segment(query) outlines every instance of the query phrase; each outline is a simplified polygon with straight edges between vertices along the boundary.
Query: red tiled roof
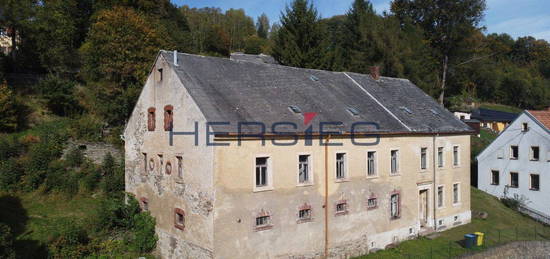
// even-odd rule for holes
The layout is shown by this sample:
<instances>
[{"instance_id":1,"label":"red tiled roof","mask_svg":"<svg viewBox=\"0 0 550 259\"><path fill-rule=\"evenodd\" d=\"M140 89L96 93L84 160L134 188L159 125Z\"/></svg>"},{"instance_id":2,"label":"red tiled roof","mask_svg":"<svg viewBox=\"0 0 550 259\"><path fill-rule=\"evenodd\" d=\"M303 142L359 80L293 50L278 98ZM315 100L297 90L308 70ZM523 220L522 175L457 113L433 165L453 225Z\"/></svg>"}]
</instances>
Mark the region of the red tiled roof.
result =
<instances>
[{"instance_id":1,"label":"red tiled roof","mask_svg":"<svg viewBox=\"0 0 550 259\"><path fill-rule=\"evenodd\" d=\"M528 110L528 112L532 115L541 123L548 129L550 129L550 108L546 110Z\"/></svg>"}]
</instances>

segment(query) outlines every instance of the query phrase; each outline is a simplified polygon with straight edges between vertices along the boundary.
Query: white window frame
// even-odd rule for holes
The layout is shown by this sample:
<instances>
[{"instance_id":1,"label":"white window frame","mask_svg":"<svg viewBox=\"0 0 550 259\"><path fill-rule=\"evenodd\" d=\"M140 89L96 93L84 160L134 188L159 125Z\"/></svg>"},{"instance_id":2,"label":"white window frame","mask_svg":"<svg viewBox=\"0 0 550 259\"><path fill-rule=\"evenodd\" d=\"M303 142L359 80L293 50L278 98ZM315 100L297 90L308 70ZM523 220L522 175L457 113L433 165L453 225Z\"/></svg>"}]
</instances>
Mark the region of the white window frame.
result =
<instances>
[{"instance_id":1,"label":"white window frame","mask_svg":"<svg viewBox=\"0 0 550 259\"><path fill-rule=\"evenodd\" d=\"M377 160L378 154L379 153L375 150L367 150L366 155L366 177L369 178L377 178L379 175L378 164L379 164ZM374 152L374 173L373 175L369 175L369 158L368 156L370 152Z\"/></svg>"},{"instance_id":2,"label":"white window frame","mask_svg":"<svg viewBox=\"0 0 550 259\"><path fill-rule=\"evenodd\" d=\"M296 173L297 179L297 186L310 186L314 184L313 163L313 155L310 153L298 153L296 157L297 159L297 175ZM308 157L308 180L304 182L300 182L300 156L304 156L307 155Z\"/></svg>"},{"instance_id":3,"label":"white window frame","mask_svg":"<svg viewBox=\"0 0 550 259\"><path fill-rule=\"evenodd\" d=\"M425 172L425 171L429 170L429 152L427 147L421 147L420 150L420 168L421 172ZM425 164L423 169L422 158L422 150L425 149L426 151L424 159L425 159Z\"/></svg>"},{"instance_id":4,"label":"white window frame","mask_svg":"<svg viewBox=\"0 0 550 259\"><path fill-rule=\"evenodd\" d=\"M453 206L457 206L461 205L462 198L461 195L461 183L459 182L454 182L452 185L452 202ZM455 192L454 188L456 184L457 188L457 199L455 202Z\"/></svg>"},{"instance_id":5,"label":"white window frame","mask_svg":"<svg viewBox=\"0 0 550 259\"><path fill-rule=\"evenodd\" d=\"M519 158L519 146L517 145L510 145L509 152L510 150L509 159L512 160L518 160ZM517 154L518 154L517 157L513 157L513 147L516 147L518 151Z\"/></svg>"},{"instance_id":6,"label":"white window frame","mask_svg":"<svg viewBox=\"0 0 550 259\"><path fill-rule=\"evenodd\" d=\"M391 148L390 151L390 176L396 176L400 175L400 152L398 148ZM396 151L396 168L395 172L393 171L392 164L392 152L395 151Z\"/></svg>"},{"instance_id":7,"label":"white window frame","mask_svg":"<svg viewBox=\"0 0 550 259\"><path fill-rule=\"evenodd\" d=\"M393 192L395 193L391 193L389 198L390 216L390 220L393 220L401 218L401 193L399 192ZM392 197L395 195L397 195L397 201L396 208L397 212L395 216L393 214Z\"/></svg>"},{"instance_id":8,"label":"white window frame","mask_svg":"<svg viewBox=\"0 0 550 259\"><path fill-rule=\"evenodd\" d=\"M490 177L490 185L497 186L499 186L501 181L500 172L500 170L492 169L491 168ZM497 172L498 178L498 182L496 185L493 180L494 180L493 177L493 172Z\"/></svg>"},{"instance_id":9,"label":"white window frame","mask_svg":"<svg viewBox=\"0 0 550 259\"><path fill-rule=\"evenodd\" d=\"M510 171L509 174L509 185L507 185L511 188L519 188L519 172L514 171ZM512 174L516 174L517 176L517 186L512 186Z\"/></svg>"},{"instance_id":10,"label":"white window frame","mask_svg":"<svg viewBox=\"0 0 550 259\"><path fill-rule=\"evenodd\" d=\"M253 192L269 191L274 189L273 180L273 167L272 156L269 154L258 154L260 155L256 155L253 157L252 166L252 178ZM256 159L259 158L267 158L267 185L263 186L257 186L256 183Z\"/></svg>"},{"instance_id":11,"label":"white window frame","mask_svg":"<svg viewBox=\"0 0 550 259\"><path fill-rule=\"evenodd\" d=\"M541 179L540 174L536 173L530 173L529 176L529 190L532 191L540 191L541 189ZM539 185L537 189L531 188L533 187L532 184L533 184L532 181L532 177L533 175L537 175L539 180L538 181L538 185Z\"/></svg>"},{"instance_id":12,"label":"white window frame","mask_svg":"<svg viewBox=\"0 0 550 259\"><path fill-rule=\"evenodd\" d=\"M497 159L503 159L504 157L504 150L501 148L500 147L497 151Z\"/></svg>"},{"instance_id":13,"label":"white window frame","mask_svg":"<svg viewBox=\"0 0 550 259\"><path fill-rule=\"evenodd\" d=\"M440 168L440 169L445 167L445 148L443 146L439 146L438 148L437 146L437 167ZM441 150L441 157L439 156L440 152L440 148Z\"/></svg>"},{"instance_id":14,"label":"white window frame","mask_svg":"<svg viewBox=\"0 0 550 259\"><path fill-rule=\"evenodd\" d=\"M438 185L436 191L436 200L437 202L436 207L439 209L441 209L445 208L445 190L444 185ZM439 188L442 188L441 197L441 206L439 203L440 196L439 192Z\"/></svg>"},{"instance_id":15,"label":"white window frame","mask_svg":"<svg viewBox=\"0 0 550 259\"><path fill-rule=\"evenodd\" d=\"M457 168L461 166L461 150L460 145L453 145L452 150L453 167ZM456 154L456 158L455 155L455 148L457 149ZM455 162L455 158L456 160L456 165Z\"/></svg>"},{"instance_id":16,"label":"white window frame","mask_svg":"<svg viewBox=\"0 0 550 259\"><path fill-rule=\"evenodd\" d=\"M334 154L335 162L334 166L335 172L334 176L335 178L335 182L339 182L348 181L349 177L349 171L348 152L344 151L336 151ZM343 178L338 178L338 158L337 160L338 154L344 154L344 164L343 171L344 169L343 175L344 173Z\"/></svg>"},{"instance_id":17,"label":"white window frame","mask_svg":"<svg viewBox=\"0 0 550 259\"><path fill-rule=\"evenodd\" d=\"M541 150L540 146L530 146L530 161L540 161L541 159ZM536 148L534 147L538 148L538 159L535 159L534 156L534 152L533 148Z\"/></svg>"}]
</instances>

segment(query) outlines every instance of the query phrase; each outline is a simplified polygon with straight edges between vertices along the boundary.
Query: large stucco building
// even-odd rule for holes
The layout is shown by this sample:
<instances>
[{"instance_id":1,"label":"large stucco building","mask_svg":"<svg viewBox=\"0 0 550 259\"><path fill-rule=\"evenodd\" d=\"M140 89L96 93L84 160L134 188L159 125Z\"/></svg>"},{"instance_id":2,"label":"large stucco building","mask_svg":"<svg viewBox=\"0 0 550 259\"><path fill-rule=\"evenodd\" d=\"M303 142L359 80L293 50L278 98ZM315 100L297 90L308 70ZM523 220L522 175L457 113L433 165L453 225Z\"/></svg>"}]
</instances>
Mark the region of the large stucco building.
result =
<instances>
[{"instance_id":1,"label":"large stucco building","mask_svg":"<svg viewBox=\"0 0 550 259\"><path fill-rule=\"evenodd\" d=\"M258 62L200 56L161 51L158 56L125 130L126 187L156 219L159 239L158 252L164 258L310 258L355 256L432 231L439 231L470 222L470 129L408 80L378 76L376 68L371 75L296 68Z\"/></svg>"},{"instance_id":2,"label":"large stucco building","mask_svg":"<svg viewBox=\"0 0 550 259\"><path fill-rule=\"evenodd\" d=\"M550 205L547 200L550 195L550 177L545 176L549 168L550 160L550 110L538 111L526 111L522 113L483 151L477 156L478 164L478 188L499 198L504 197L524 200L524 211L550 224Z\"/></svg>"}]
</instances>

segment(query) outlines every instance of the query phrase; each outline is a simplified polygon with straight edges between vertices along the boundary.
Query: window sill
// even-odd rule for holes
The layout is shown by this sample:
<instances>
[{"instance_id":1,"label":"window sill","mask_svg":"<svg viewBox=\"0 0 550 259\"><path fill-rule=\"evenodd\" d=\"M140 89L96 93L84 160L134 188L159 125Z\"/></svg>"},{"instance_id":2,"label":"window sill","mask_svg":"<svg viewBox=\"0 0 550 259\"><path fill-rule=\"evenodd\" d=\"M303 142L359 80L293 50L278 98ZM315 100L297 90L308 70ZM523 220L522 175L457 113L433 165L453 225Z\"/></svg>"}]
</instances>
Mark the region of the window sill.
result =
<instances>
[{"instance_id":1,"label":"window sill","mask_svg":"<svg viewBox=\"0 0 550 259\"><path fill-rule=\"evenodd\" d=\"M304 183L299 183L295 186L300 187L305 187L312 186L315 184L311 182L306 182Z\"/></svg>"},{"instance_id":2,"label":"window sill","mask_svg":"<svg viewBox=\"0 0 550 259\"><path fill-rule=\"evenodd\" d=\"M378 206L374 206L376 207L367 207L367 211L374 210L378 208Z\"/></svg>"},{"instance_id":3,"label":"window sill","mask_svg":"<svg viewBox=\"0 0 550 259\"><path fill-rule=\"evenodd\" d=\"M530 161L534 162L538 162L541 160L539 159L530 159Z\"/></svg>"},{"instance_id":4,"label":"window sill","mask_svg":"<svg viewBox=\"0 0 550 259\"><path fill-rule=\"evenodd\" d=\"M390 220L399 220L400 218L400 216L396 216L394 217L390 217Z\"/></svg>"},{"instance_id":5,"label":"window sill","mask_svg":"<svg viewBox=\"0 0 550 259\"><path fill-rule=\"evenodd\" d=\"M453 205L451 206L456 207L460 207L462 205L461 202L457 202L459 203L453 203Z\"/></svg>"},{"instance_id":6,"label":"window sill","mask_svg":"<svg viewBox=\"0 0 550 259\"><path fill-rule=\"evenodd\" d=\"M271 191L275 189L271 186L265 186L261 187L254 187L253 192L260 192Z\"/></svg>"},{"instance_id":7,"label":"window sill","mask_svg":"<svg viewBox=\"0 0 550 259\"><path fill-rule=\"evenodd\" d=\"M390 175L388 176L392 177L396 176L400 176L402 175L398 172L396 173L390 173Z\"/></svg>"},{"instance_id":8,"label":"window sill","mask_svg":"<svg viewBox=\"0 0 550 259\"><path fill-rule=\"evenodd\" d=\"M268 230L273 228L273 225L266 225L264 226L257 226L254 228L254 232L255 230L256 232Z\"/></svg>"},{"instance_id":9,"label":"window sill","mask_svg":"<svg viewBox=\"0 0 550 259\"><path fill-rule=\"evenodd\" d=\"M426 173L430 171L427 169L420 169L419 173Z\"/></svg>"},{"instance_id":10,"label":"window sill","mask_svg":"<svg viewBox=\"0 0 550 259\"><path fill-rule=\"evenodd\" d=\"M443 206L441 206L436 208L439 210L444 209L447 207Z\"/></svg>"},{"instance_id":11,"label":"window sill","mask_svg":"<svg viewBox=\"0 0 550 259\"><path fill-rule=\"evenodd\" d=\"M510 160L518 160L518 158L510 158Z\"/></svg>"},{"instance_id":12,"label":"window sill","mask_svg":"<svg viewBox=\"0 0 550 259\"><path fill-rule=\"evenodd\" d=\"M297 220L297 224L300 224L312 222L314 220L311 218L307 219L299 219Z\"/></svg>"},{"instance_id":13,"label":"window sill","mask_svg":"<svg viewBox=\"0 0 550 259\"><path fill-rule=\"evenodd\" d=\"M350 182L350 179L346 178L342 179L336 179L335 182L337 183Z\"/></svg>"},{"instance_id":14,"label":"window sill","mask_svg":"<svg viewBox=\"0 0 550 259\"><path fill-rule=\"evenodd\" d=\"M185 227L182 225L175 224L174 226L175 228L183 231Z\"/></svg>"},{"instance_id":15,"label":"window sill","mask_svg":"<svg viewBox=\"0 0 550 259\"><path fill-rule=\"evenodd\" d=\"M528 190L533 191L540 191L540 187L539 189L531 188Z\"/></svg>"},{"instance_id":16,"label":"window sill","mask_svg":"<svg viewBox=\"0 0 550 259\"><path fill-rule=\"evenodd\" d=\"M178 178L174 180L175 183L180 184L184 184L184 183L183 179L179 178Z\"/></svg>"},{"instance_id":17,"label":"window sill","mask_svg":"<svg viewBox=\"0 0 550 259\"><path fill-rule=\"evenodd\" d=\"M509 185L506 187L516 189L520 187L516 186L511 186Z\"/></svg>"},{"instance_id":18,"label":"window sill","mask_svg":"<svg viewBox=\"0 0 550 259\"><path fill-rule=\"evenodd\" d=\"M461 168L461 166L459 165L453 165L453 168Z\"/></svg>"},{"instance_id":19,"label":"window sill","mask_svg":"<svg viewBox=\"0 0 550 259\"><path fill-rule=\"evenodd\" d=\"M498 186L499 186L499 183L492 183L489 185Z\"/></svg>"},{"instance_id":20,"label":"window sill","mask_svg":"<svg viewBox=\"0 0 550 259\"><path fill-rule=\"evenodd\" d=\"M367 175L366 179L374 179L379 178L379 175Z\"/></svg>"},{"instance_id":21,"label":"window sill","mask_svg":"<svg viewBox=\"0 0 550 259\"><path fill-rule=\"evenodd\" d=\"M344 211L340 212L336 212L335 215L336 216L341 216L349 214L348 213L348 211Z\"/></svg>"}]
</instances>

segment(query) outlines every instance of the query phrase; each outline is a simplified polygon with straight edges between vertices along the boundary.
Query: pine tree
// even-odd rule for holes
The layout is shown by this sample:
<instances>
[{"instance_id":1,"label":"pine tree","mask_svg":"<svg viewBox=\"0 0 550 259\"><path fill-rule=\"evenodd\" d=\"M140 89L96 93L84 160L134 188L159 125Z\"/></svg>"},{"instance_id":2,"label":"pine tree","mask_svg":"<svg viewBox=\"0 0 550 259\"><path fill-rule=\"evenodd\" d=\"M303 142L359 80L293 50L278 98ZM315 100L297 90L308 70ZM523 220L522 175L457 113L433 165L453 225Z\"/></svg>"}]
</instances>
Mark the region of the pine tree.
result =
<instances>
[{"instance_id":1,"label":"pine tree","mask_svg":"<svg viewBox=\"0 0 550 259\"><path fill-rule=\"evenodd\" d=\"M256 26L257 28L257 35L261 38L267 39L269 33L269 29L270 25L269 24L269 20L266 14L262 12L261 16L258 17Z\"/></svg>"},{"instance_id":2,"label":"pine tree","mask_svg":"<svg viewBox=\"0 0 550 259\"><path fill-rule=\"evenodd\" d=\"M285 12L281 14L281 27L276 36L275 41L275 45L272 52L274 58L282 64L291 66L309 68L319 68L323 69L328 67L327 56L328 40L327 42L325 30L320 21L317 11L311 3L307 0L296 0L289 6L287 6Z\"/></svg>"}]
</instances>

